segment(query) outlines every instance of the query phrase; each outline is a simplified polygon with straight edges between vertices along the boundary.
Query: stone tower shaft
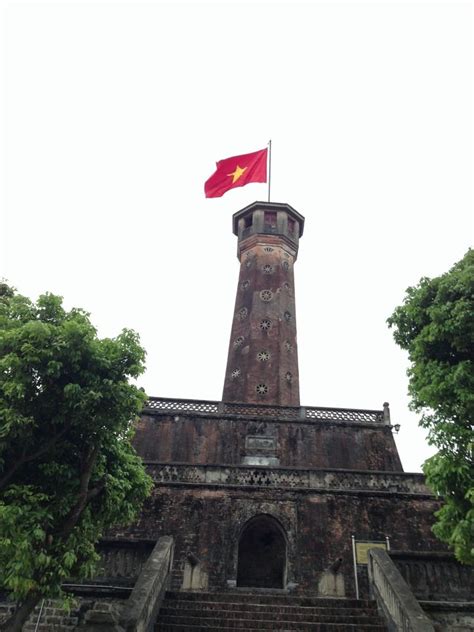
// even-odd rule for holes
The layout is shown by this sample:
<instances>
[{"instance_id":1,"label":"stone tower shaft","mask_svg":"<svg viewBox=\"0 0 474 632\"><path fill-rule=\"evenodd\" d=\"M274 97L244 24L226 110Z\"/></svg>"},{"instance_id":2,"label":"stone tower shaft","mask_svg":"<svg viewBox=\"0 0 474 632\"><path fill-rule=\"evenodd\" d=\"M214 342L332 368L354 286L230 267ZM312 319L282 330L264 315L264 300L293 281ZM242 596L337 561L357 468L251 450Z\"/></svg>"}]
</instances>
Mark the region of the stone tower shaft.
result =
<instances>
[{"instance_id":1,"label":"stone tower shaft","mask_svg":"<svg viewBox=\"0 0 474 632\"><path fill-rule=\"evenodd\" d=\"M299 239L303 232L304 218L288 204L256 202L233 214L233 229L238 238L238 256L240 263L240 270L223 393L223 401L289 406L299 406L299 379L296 332L296 317L293 267L297 257Z\"/></svg>"}]
</instances>

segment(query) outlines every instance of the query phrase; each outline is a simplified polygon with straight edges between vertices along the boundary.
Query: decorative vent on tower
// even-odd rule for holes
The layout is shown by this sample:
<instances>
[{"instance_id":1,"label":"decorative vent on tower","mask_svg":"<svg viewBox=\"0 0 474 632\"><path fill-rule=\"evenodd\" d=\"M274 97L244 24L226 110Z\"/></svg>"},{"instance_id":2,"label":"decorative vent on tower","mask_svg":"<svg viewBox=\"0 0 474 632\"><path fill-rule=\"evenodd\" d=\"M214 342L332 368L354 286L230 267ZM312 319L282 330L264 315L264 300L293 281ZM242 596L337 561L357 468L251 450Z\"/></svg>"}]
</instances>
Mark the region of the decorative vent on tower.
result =
<instances>
[{"instance_id":1,"label":"decorative vent on tower","mask_svg":"<svg viewBox=\"0 0 474 632\"><path fill-rule=\"evenodd\" d=\"M241 371L240 368L237 368L233 370L231 374L232 379L236 379L237 378L241 375Z\"/></svg>"},{"instance_id":2,"label":"decorative vent on tower","mask_svg":"<svg viewBox=\"0 0 474 632\"><path fill-rule=\"evenodd\" d=\"M262 269L264 274L268 274L268 275L273 273L274 269L272 265L267 264L262 267Z\"/></svg>"},{"instance_id":3,"label":"decorative vent on tower","mask_svg":"<svg viewBox=\"0 0 474 632\"><path fill-rule=\"evenodd\" d=\"M290 342L287 339L284 344L287 351L291 351L292 350L292 346Z\"/></svg>"},{"instance_id":4,"label":"decorative vent on tower","mask_svg":"<svg viewBox=\"0 0 474 632\"><path fill-rule=\"evenodd\" d=\"M286 271L290 270L289 269L289 265L288 261L283 261L281 265L282 265L282 268Z\"/></svg>"},{"instance_id":5,"label":"decorative vent on tower","mask_svg":"<svg viewBox=\"0 0 474 632\"><path fill-rule=\"evenodd\" d=\"M291 373L292 372L287 372L285 378L286 376L286 380L289 384L290 383L292 382L293 377Z\"/></svg>"},{"instance_id":6,"label":"decorative vent on tower","mask_svg":"<svg viewBox=\"0 0 474 632\"><path fill-rule=\"evenodd\" d=\"M247 317L248 313L248 311L246 307L242 307L238 312L238 315L239 319L243 320Z\"/></svg>"},{"instance_id":7,"label":"decorative vent on tower","mask_svg":"<svg viewBox=\"0 0 474 632\"><path fill-rule=\"evenodd\" d=\"M242 345L243 341L244 341L244 337L243 336L239 336L234 340L233 344L234 348L237 348Z\"/></svg>"},{"instance_id":8,"label":"decorative vent on tower","mask_svg":"<svg viewBox=\"0 0 474 632\"><path fill-rule=\"evenodd\" d=\"M250 281L249 280L245 280L242 284L242 289L245 290L249 287L250 283Z\"/></svg>"},{"instance_id":9,"label":"decorative vent on tower","mask_svg":"<svg viewBox=\"0 0 474 632\"><path fill-rule=\"evenodd\" d=\"M268 319L264 319L260 322L259 327L262 331L268 331L271 327L272 325L271 320Z\"/></svg>"},{"instance_id":10,"label":"decorative vent on tower","mask_svg":"<svg viewBox=\"0 0 474 632\"><path fill-rule=\"evenodd\" d=\"M272 247L268 246L267 246L262 249L266 252L273 252L274 249Z\"/></svg>"},{"instance_id":11,"label":"decorative vent on tower","mask_svg":"<svg viewBox=\"0 0 474 632\"><path fill-rule=\"evenodd\" d=\"M289 311L285 311L284 316L285 319L288 323L291 320L292 316L290 312Z\"/></svg>"},{"instance_id":12,"label":"decorative vent on tower","mask_svg":"<svg viewBox=\"0 0 474 632\"><path fill-rule=\"evenodd\" d=\"M271 290L265 289L267 290L262 290L260 293L260 297L262 301L267 302L271 301L273 296L273 292Z\"/></svg>"},{"instance_id":13,"label":"decorative vent on tower","mask_svg":"<svg viewBox=\"0 0 474 632\"><path fill-rule=\"evenodd\" d=\"M257 353L257 359L260 361L264 362L269 360L270 358L270 353L267 351L261 351Z\"/></svg>"},{"instance_id":14,"label":"decorative vent on tower","mask_svg":"<svg viewBox=\"0 0 474 632\"><path fill-rule=\"evenodd\" d=\"M258 384L256 387L256 393L262 396L268 393L268 388L266 384Z\"/></svg>"}]
</instances>

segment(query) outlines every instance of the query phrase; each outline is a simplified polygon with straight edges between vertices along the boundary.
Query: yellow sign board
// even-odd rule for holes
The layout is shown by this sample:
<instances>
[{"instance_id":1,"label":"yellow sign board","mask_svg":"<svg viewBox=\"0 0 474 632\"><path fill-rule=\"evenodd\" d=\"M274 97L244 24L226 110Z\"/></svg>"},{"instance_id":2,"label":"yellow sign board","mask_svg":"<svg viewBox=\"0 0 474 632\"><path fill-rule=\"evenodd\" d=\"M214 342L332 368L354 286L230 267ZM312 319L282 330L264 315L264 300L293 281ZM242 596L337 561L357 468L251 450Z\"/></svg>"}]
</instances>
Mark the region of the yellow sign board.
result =
<instances>
[{"instance_id":1,"label":"yellow sign board","mask_svg":"<svg viewBox=\"0 0 474 632\"><path fill-rule=\"evenodd\" d=\"M367 565L368 563L368 550L372 548L378 548L386 550L387 548L387 543L379 541L377 542L369 542L355 541L356 559L356 564Z\"/></svg>"}]
</instances>

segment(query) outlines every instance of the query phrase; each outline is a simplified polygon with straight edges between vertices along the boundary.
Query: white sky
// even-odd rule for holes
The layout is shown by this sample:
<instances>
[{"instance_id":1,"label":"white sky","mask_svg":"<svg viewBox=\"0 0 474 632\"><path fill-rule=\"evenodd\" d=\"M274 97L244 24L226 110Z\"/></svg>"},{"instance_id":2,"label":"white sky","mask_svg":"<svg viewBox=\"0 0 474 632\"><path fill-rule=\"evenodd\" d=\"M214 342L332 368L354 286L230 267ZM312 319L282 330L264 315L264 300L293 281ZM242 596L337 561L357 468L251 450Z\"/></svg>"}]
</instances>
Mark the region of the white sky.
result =
<instances>
[{"instance_id":1,"label":"white sky","mask_svg":"<svg viewBox=\"0 0 474 632\"><path fill-rule=\"evenodd\" d=\"M137 330L148 353L147 371L141 382L149 395L220 400L238 276L236 241L231 229L231 214L255 200L266 200L266 185L253 184L206 201L202 187L219 159L264 148L269 138L273 140L272 201L289 203L307 219L295 273L302 405L381 409L384 400L390 401L393 422L402 424L397 440L405 470L415 472L430 453L415 417L407 408L406 356L395 344L385 322L408 288L423 276L437 276L462 257L472 241L473 111L472 2L281 2L62 2L3 2L1 9L2 127L1 274L31 298L47 290L64 296L66 305L86 308L103 337L115 335L125 326Z\"/></svg>"}]
</instances>

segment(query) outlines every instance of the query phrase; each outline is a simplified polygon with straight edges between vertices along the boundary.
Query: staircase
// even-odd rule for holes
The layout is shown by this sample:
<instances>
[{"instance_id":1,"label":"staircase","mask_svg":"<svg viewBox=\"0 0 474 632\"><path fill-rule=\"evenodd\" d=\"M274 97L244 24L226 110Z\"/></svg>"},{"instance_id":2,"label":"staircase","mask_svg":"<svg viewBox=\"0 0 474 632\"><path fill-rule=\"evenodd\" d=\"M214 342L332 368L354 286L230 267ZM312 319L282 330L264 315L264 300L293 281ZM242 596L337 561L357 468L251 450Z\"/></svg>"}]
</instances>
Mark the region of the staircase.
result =
<instances>
[{"instance_id":1,"label":"staircase","mask_svg":"<svg viewBox=\"0 0 474 632\"><path fill-rule=\"evenodd\" d=\"M333 632L386 632L387 628L377 612L374 602L365 600L345 599L330 599L272 594L231 592L221 593L167 592L159 613L154 632L218 632L226 630L243 630L247 632L256 632L266 630L274 632L301 632L306 631Z\"/></svg>"}]
</instances>

